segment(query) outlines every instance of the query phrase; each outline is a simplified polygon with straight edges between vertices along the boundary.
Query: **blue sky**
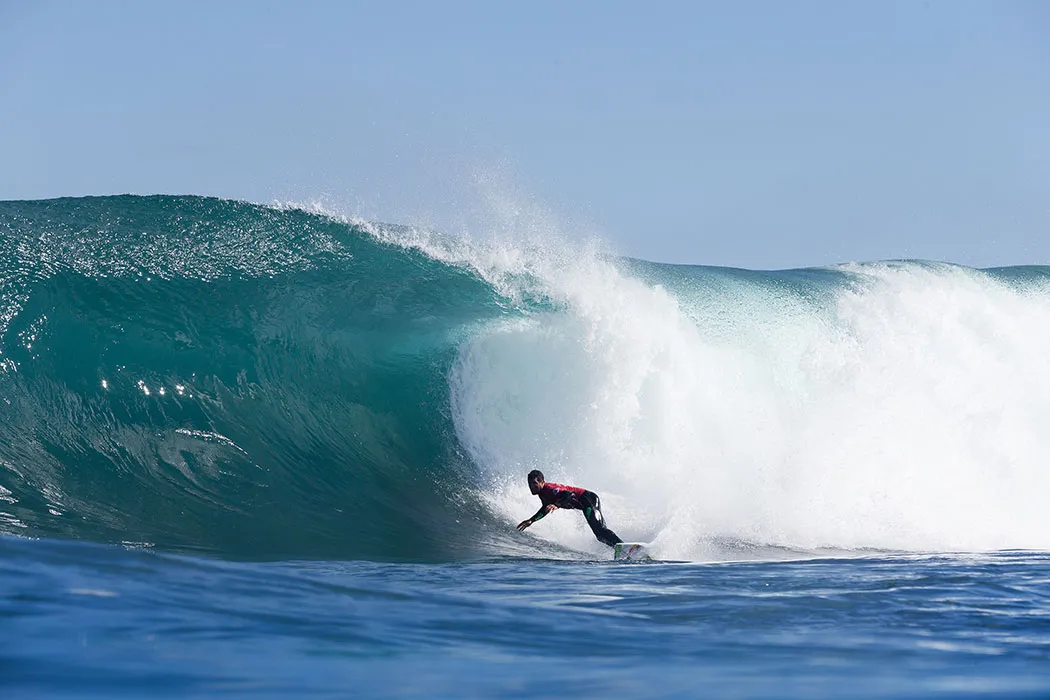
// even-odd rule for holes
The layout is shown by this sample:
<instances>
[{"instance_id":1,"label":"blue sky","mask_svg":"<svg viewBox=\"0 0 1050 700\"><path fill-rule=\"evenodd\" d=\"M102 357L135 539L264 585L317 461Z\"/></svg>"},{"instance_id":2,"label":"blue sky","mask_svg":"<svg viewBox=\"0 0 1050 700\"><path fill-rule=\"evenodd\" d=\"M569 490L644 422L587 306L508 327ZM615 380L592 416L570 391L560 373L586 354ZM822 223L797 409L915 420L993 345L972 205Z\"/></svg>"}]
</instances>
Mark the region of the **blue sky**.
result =
<instances>
[{"instance_id":1,"label":"blue sky","mask_svg":"<svg viewBox=\"0 0 1050 700\"><path fill-rule=\"evenodd\" d=\"M980 266L1050 263L1050 5L1039 2L745 2L741 3L497 2L0 2L0 200L119 193L193 193L260 201L325 201L335 209L384 221L427 224L450 231L485 226L474 181L494 177L562 220L569 233L596 232L622 254L668 262L778 268L886 258L927 258Z\"/></svg>"}]
</instances>

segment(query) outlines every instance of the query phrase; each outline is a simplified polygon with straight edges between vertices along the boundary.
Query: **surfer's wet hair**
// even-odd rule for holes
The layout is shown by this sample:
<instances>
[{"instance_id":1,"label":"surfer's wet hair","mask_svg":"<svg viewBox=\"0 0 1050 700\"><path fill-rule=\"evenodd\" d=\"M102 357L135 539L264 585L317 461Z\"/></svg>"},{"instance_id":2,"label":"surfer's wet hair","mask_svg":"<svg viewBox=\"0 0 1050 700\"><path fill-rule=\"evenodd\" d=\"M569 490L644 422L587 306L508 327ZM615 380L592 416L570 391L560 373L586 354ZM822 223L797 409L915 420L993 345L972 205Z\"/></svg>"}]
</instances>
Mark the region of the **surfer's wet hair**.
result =
<instances>
[{"instance_id":1,"label":"surfer's wet hair","mask_svg":"<svg viewBox=\"0 0 1050 700\"><path fill-rule=\"evenodd\" d=\"M527 476L528 483L535 481L545 481L544 474L539 470L531 470Z\"/></svg>"}]
</instances>

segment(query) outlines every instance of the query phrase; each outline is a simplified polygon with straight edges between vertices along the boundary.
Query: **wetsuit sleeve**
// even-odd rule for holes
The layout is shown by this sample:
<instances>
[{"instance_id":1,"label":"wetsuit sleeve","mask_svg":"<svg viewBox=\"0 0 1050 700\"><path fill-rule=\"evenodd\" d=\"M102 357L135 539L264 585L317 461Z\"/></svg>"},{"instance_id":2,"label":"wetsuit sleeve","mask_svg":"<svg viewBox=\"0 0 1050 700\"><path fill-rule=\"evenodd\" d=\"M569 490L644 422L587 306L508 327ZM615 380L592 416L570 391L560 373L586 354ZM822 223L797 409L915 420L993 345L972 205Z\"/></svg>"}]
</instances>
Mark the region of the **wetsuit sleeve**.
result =
<instances>
[{"instance_id":1,"label":"wetsuit sleeve","mask_svg":"<svg viewBox=\"0 0 1050 700\"><path fill-rule=\"evenodd\" d=\"M533 522L543 518L546 514L547 504L542 504L540 508L529 520Z\"/></svg>"}]
</instances>

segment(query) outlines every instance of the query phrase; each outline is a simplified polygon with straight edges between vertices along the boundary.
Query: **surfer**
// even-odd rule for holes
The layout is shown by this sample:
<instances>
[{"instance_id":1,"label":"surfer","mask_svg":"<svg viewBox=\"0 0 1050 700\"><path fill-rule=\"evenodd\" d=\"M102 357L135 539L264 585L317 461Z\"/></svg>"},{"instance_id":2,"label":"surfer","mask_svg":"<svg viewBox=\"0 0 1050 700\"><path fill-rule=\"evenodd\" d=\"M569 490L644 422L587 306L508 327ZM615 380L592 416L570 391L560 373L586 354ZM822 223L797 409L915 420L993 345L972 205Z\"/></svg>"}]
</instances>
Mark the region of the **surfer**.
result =
<instances>
[{"instance_id":1,"label":"surfer","mask_svg":"<svg viewBox=\"0 0 1050 700\"><path fill-rule=\"evenodd\" d=\"M599 541L611 547L623 541L605 525L604 518L600 510L600 501L598 495L582 488L546 482L543 473L538 470L532 470L527 476L530 492L540 498L542 504L539 510L530 518L518 524L517 529L522 531L558 508L576 509L582 511L588 524Z\"/></svg>"}]
</instances>

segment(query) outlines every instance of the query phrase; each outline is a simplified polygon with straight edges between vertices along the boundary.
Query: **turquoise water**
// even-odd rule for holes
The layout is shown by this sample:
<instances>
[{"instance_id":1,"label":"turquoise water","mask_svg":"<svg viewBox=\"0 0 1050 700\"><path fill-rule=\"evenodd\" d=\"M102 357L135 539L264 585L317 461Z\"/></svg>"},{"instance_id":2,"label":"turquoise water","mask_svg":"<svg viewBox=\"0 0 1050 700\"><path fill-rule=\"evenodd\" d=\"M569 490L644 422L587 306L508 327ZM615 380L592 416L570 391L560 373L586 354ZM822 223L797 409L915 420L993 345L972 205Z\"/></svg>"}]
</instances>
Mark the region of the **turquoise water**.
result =
<instances>
[{"instance_id":1,"label":"turquoise water","mask_svg":"<svg viewBox=\"0 0 1050 700\"><path fill-rule=\"evenodd\" d=\"M1038 495L1050 490L1050 439L1043 426L1050 402L1050 267L979 270L918 260L766 272L624 260L553 235L465 239L288 208L193 197L107 197L0 203L0 616L0 687L21 696L300 695L584 695L766 697L1044 697L1050 694L1050 521ZM537 510L523 477L531 469L599 492L609 525L625 539L648 542L661 564L617 565L575 512L556 512L522 534L513 525Z\"/></svg>"}]
</instances>

